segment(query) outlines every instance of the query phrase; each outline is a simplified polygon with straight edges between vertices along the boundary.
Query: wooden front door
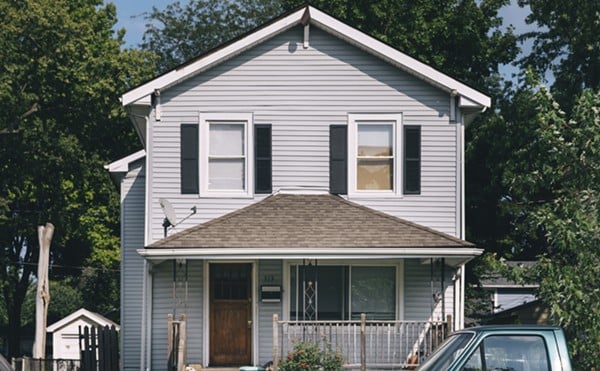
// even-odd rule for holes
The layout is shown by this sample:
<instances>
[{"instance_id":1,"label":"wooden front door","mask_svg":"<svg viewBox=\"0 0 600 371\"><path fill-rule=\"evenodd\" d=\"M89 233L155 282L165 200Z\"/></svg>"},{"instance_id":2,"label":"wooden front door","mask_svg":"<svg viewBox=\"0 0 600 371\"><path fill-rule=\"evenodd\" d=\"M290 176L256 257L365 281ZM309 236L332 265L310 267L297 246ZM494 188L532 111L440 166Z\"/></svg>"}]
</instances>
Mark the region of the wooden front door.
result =
<instances>
[{"instance_id":1,"label":"wooden front door","mask_svg":"<svg viewBox=\"0 0 600 371\"><path fill-rule=\"evenodd\" d=\"M210 264L210 360L210 366L235 366L251 364L252 314L252 265L235 263L219 264Z\"/></svg>"}]
</instances>

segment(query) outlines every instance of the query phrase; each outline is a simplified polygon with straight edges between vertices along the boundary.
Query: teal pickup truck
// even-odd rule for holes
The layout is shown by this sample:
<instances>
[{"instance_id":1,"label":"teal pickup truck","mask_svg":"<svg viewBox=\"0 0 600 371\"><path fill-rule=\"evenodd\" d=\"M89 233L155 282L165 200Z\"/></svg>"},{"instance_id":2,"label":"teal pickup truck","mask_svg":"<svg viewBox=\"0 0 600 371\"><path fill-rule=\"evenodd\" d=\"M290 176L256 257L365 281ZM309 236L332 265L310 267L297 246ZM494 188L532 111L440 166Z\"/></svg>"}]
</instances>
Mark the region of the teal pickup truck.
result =
<instances>
[{"instance_id":1,"label":"teal pickup truck","mask_svg":"<svg viewBox=\"0 0 600 371\"><path fill-rule=\"evenodd\" d=\"M572 371L564 333L560 327L552 326L520 325L484 326L465 329L454 333L419 367L417 371Z\"/></svg>"}]
</instances>

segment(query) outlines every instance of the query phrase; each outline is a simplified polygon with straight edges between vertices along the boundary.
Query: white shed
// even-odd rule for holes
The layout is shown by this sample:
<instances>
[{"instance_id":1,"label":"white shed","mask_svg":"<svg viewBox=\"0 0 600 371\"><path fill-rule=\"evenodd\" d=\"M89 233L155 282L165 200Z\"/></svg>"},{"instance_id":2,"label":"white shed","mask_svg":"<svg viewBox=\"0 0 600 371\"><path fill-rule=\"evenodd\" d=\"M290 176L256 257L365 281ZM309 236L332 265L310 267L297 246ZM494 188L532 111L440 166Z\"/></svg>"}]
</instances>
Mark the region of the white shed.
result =
<instances>
[{"instance_id":1,"label":"white shed","mask_svg":"<svg viewBox=\"0 0 600 371\"><path fill-rule=\"evenodd\" d=\"M53 359L80 359L79 348L79 326L115 326L118 332L120 329L119 325L97 313L81 308L62 319L47 327L47 333L53 333Z\"/></svg>"}]
</instances>

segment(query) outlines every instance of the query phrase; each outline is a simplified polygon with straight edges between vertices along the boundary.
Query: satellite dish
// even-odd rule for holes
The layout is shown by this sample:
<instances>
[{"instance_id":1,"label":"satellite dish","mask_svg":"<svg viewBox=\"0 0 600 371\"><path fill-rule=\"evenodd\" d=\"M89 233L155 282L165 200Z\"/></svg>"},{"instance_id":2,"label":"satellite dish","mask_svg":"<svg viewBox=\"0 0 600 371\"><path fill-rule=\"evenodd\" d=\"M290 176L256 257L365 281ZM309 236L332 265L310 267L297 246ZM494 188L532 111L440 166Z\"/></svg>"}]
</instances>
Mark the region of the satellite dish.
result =
<instances>
[{"instance_id":1,"label":"satellite dish","mask_svg":"<svg viewBox=\"0 0 600 371\"><path fill-rule=\"evenodd\" d=\"M159 203L162 209L165 216L166 221L172 226L178 225L177 224L177 219L175 211L173 207L170 202L166 199L162 198L159 198Z\"/></svg>"},{"instance_id":2,"label":"satellite dish","mask_svg":"<svg viewBox=\"0 0 600 371\"><path fill-rule=\"evenodd\" d=\"M164 198L159 198L159 203L164 214L165 218L162 225L164 229L164 237L168 236L167 235L167 231L168 227L174 227L178 225L176 214L174 208L168 200ZM197 210L196 206L194 206L189 210L193 211L190 214L183 218L180 222L182 222L186 220L193 215L196 214Z\"/></svg>"}]
</instances>

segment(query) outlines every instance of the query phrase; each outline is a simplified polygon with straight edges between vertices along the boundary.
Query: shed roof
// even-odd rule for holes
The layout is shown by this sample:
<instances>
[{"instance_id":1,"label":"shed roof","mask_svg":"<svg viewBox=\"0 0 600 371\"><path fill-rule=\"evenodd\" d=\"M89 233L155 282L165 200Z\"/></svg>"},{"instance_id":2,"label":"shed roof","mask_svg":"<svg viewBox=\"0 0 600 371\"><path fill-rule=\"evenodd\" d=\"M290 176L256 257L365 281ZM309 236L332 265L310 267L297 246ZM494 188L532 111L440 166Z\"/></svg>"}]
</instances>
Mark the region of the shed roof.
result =
<instances>
[{"instance_id":1,"label":"shed roof","mask_svg":"<svg viewBox=\"0 0 600 371\"><path fill-rule=\"evenodd\" d=\"M81 308L60 320L47 327L47 332L54 332L61 329L70 324L76 321L81 318L85 318L90 322L94 323L99 326L110 326L114 325L118 331L120 329L119 325L107 318L97 313L88 310L83 308Z\"/></svg>"}]
</instances>

